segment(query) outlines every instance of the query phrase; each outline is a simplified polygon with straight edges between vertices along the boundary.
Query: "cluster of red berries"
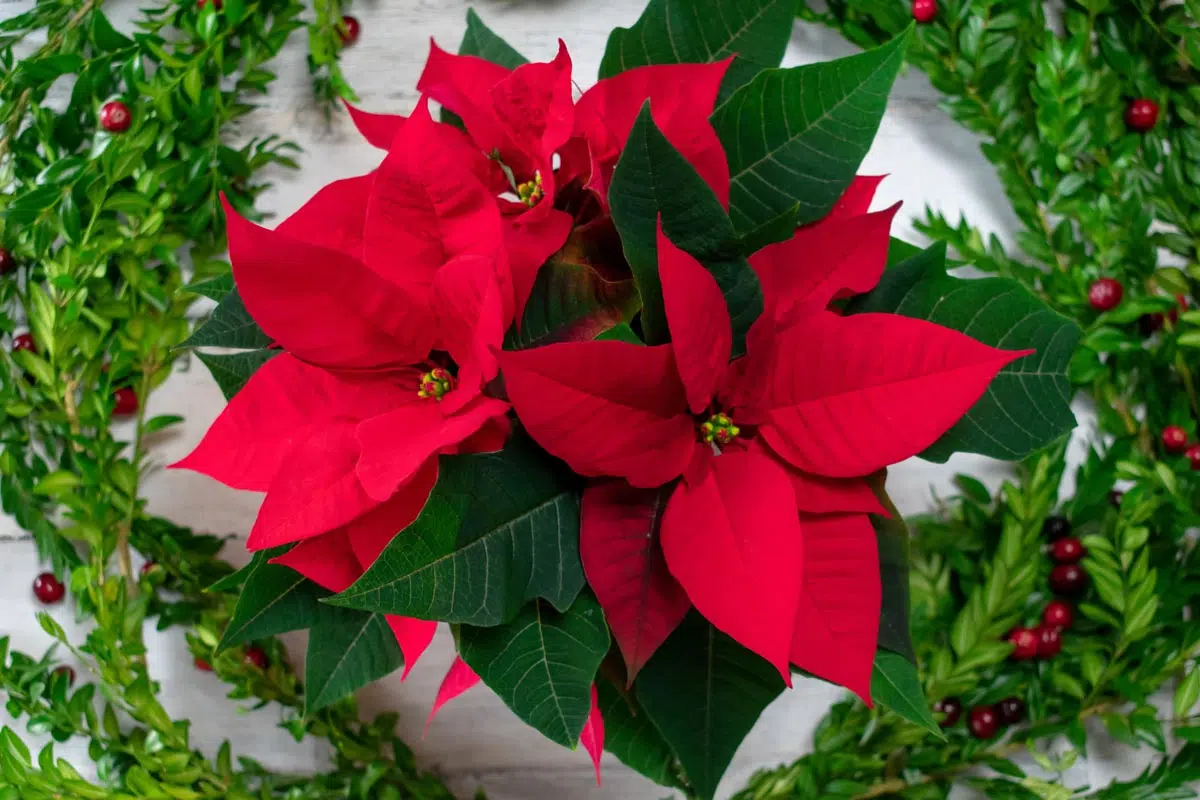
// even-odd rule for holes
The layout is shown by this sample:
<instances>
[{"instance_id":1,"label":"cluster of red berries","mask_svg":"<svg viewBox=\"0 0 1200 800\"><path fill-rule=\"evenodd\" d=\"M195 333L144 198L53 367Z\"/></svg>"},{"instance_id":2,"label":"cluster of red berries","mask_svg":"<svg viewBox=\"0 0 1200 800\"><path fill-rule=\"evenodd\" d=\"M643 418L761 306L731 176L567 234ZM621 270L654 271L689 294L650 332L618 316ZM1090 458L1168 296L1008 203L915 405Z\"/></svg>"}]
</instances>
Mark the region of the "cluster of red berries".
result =
<instances>
[{"instance_id":1,"label":"cluster of red berries","mask_svg":"<svg viewBox=\"0 0 1200 800\"><path fill-rule=\"evenodd\" d=\"M129 387L120 387L113 392L114 408L114 416L129 416L135 414L140 406L135 390ZM36 342L30 333L26 332L14 336L11 348L12 352L25 351L37 354L38 350Z\"/></svg>"},{"instance_id":2,"label":"cluster of red berries","mask_svg":"<svg viewBox=\"0 0 1200 800\"><path fill-rule=\"evenodd\" d=\"M1065 518L1055 516L1047 519L1043 525L1043 534L1051 541L1047 551L1055 564L1049 576L1050 587L1057 595L1077 596L1086 587L1087 573L1078 563L1087 553L1081 541L1071 535L1071 525ZM1062 632L1070 628L1073 621L1072 607L1061 600L1052 600L1043 610L1041 624L1035 627L1017 627L1010 632L1007 638L1014 648L1010 658L1020 661L1036 658L1049 659L1058 655L1062 648Z\"/></svg>"},{"instance_id":3,"label":"cluster of red berries","mask_svg":"<svg viewBox=\"0 0 1200 800\"><path fill-rule=\"evenodd\" d=\"M1024 718L1025 705L1018 697L1008 697L993 705L977 705L969 711L967 723L970 734L979 739L991 739L1002 726L1006 727L1018 723ZM962 716L963 705L960 699L955 697L947 697L937 702L934 707L935 711L944 715L940 724L944 729L955 725Z\"/></svg>"},{"instance_id":4,"label":"cluster of red berries","mask_svg":"<svg viewBox=\"0 0 1200 800\"><path fill-rule=\"evenodd\" d=\"M1181 427L1172 425L1164 428L1161 434L1161 439L1165 452L1174 455L1185 454L1190 463L1190 468L1194 471L1200 471L1200 442L1189 443L1187 432Z\"/></svg>"}]
</instances>

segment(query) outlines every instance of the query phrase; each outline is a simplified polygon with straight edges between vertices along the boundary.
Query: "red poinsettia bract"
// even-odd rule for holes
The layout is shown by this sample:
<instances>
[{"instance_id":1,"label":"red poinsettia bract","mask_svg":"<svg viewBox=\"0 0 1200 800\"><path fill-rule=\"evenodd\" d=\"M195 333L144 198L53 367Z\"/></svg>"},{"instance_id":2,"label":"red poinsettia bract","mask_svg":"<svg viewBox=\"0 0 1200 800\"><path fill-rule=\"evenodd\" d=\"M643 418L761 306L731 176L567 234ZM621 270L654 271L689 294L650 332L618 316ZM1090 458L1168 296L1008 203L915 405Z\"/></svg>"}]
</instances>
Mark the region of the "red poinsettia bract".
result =
<instances>
[{"instance_id":1,"label":"red poinsettia bract","mask_svg":"<svg viewBox=\"0 0 1200 800\"><path fill-rule=\"evenodd\" d=\"M509 398L529 433L544 447L584 476L621 478L637 490L671 485L658 527L667 572L648 572L662 622L648 631L656 641L633 643L604 569L615 569L631 523L596 493L615 491L601 482L588 490L580 536L586 571L633 671L687 611L669 581L676 581L688 599L709 621L776 667L789 685L791 663L868 696L881 604L875 536L866 514L882 510L863 477L927 448L969 409L1001 367L1023 354L995 349L941 326L894 315L866 314L844 317L827 310L830 300L846 290L865 292L883 272L882 254L858 249L885 236L893 211L853 216L798 231L795 238L757 253L751 262L763 281L768 308L748 333L746 356L730 362L732 335L728 308L712 274L658 232L659 266L671 343L652 347L613 341L565 343L500 356ZM656 530L641 520L642 538Z\"/></svg>"}]
</instances>

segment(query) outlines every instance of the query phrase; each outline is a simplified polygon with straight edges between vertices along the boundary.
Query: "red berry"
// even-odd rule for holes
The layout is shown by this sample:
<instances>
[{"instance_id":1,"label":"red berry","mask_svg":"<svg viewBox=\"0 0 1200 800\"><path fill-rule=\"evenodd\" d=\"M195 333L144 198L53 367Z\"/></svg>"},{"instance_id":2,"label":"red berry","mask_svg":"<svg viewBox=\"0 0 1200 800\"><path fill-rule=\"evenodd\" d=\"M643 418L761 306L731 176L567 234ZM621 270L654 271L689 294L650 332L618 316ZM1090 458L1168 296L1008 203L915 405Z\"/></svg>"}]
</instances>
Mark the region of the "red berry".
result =
<instances>
[{"instance_id":1,"label":"red berry","mask_svg":"<svg viewBox=\"0 0 1200 800\"><path fill-rule=\"evenodd\" d=\"M30 333L22 333L14 337L12 347L13 352L24 350L34 353L39 352L35 341Z\"/></svg>"},{"instance_id":2,"label":"red berry","mask_svg":"<svg viewBox=\"0 0 1200 800\"><path fill-rule=\"evenodd\" d=\"M1121 303L1123 296L1123 288L1120 282L1112 278L1100 278L1093 282L1088 289L1088 301L1093 309L1100 312L1105 312L1111 310Z\"/></svg>"},{"instance_id":3,"label":"red berry","mask_svg":"<svg viewBox=\"0 0 1200 800\"><path fill-rule=\"evenodd\" d=\"M361 26L357 18L347 15L342 17L341 26L339 29L339 36L343 46L348 46L353 44L358 40L361 30Z\"/></svg>"},{"instance_id":4,"label":"red berry","mask_svg":"<svg viewBox=\"0 0 1200 800\"><path fill-rule=\"evenodd\" d=\"M1034 628L1017 627L1009 635L1008 640L1015 647L1010 656L1013 660L1026 660L1034 658L1038 652L1038 636Z\"/></svg>"},{"instance_id":5,"label":"red berry","mask_svg":"<svg viewBox=\"0 0 1200 800\"><path fill-rule=\"evenodd\" d=\"M1164 428L1161 434L1161 438L1164 448L1168 453L1177 454L1184 452L1187 448L1188 438L1186 431L1182 428L1178 426L1173 425Z\"/></svg>"},{"instance_id":6,"label":"red berry","mask_svg":"<svg viewBox=\"0 0 1200 800\"><path fill-rule=\"evenodd\" d=\"M194 666L198 671L207 672L213 671L212 665L206 660L198 656L194 658Z\"/></svg>"},{"instance_id":7,"label":"red berry","mask_svg":"<svg viewBox=\"0 0 1200 800\"><path fill-rule=\"evenodd\" d=\"M140 573L143 575L147 575L154 570L157 565L157 563L153 561L147 561L141 566Z\"/></svg>"},{"instance_id":8,"label":"red berry","mask_svg":"<svg viewBox=\"0 0 1200 800\"><path fill-rule=\"evenodd\" d=\"M100 117L100 125L107 131L113 133L122 133L129 129L132 123L132 114L128 106L120 101L110 101L101 108Z\"/></svg>"},{"instance_id":9,"label":"red berry","mask_svg":"<svg viewBox=\"0 0 1200 800\"><path fill-rule=\"evenodd\" d=\"M1075 564L1086 554L1086 549L1078 538L1066 537L1052 543L1050 550L1052 559L1059 564Z\"/></svg>"},{"instance_id":10,"label":"red berry","mask_svg":"<svg viewBox=\"0 0 1200 800\"><path fill-rule=\"evenodd\" d=\"M1200 471L1200 444L1194 444L1186 450L1186 456L1190 463L1191 470L1196 471Z\"/></svg>"},{"instance_id":11,"label":"red berry","mask_svg":"<svg viewBox=\"0 0 1200 800\"><path fill-rule=\"evenodd\" d=\"M1054 592L1065 595L1072 595L1079 594L1086 587L1087 575L1083 568L1076 564L1062 564L1054 567L1050 574L1049 583Z\"/></svg>"},{"instance_id":12,"label":"red berry","mask_svg":"<svg viewBox=\"0 0 1200 800\"><path fill-rule=\"evenodd\" d=\"M214 8L218 11L222 10L223 4L223 0L212 0ZM197 6L201 8L205 7L210 0L197 0Z\"/></svg>"},{"instance_id":13,"label":"red berry","mask_svg":"<svg viewBox=\"0 0 1200 800\"><path fill-rule=\"evenodd\" d=\"M1114 489L1108 493L1108 502L1114 507L1119 508L1122 502L1124 496L1124 492Z\"/></svg>"},{"instance_id":14,"label":"red berry","mask_svg":"<svg viewBox=\"0 0 1200 800\"><path fill-rule=\"evenodd\" d=\"M1056 656L1061 652L1062 646L1062 639L1059 631L1051 627L1042 626L1038 630L1038 645L1037 654L1040 659L1050 659Z\"/></svg>"},{"instance_id":15,"label":"red berry","mask_svg":"<svg viewBox=\"0 0 1200 800\"><path fill-rule=\"evenodd\" d=\"M1073 622L1073 613L1070 606L1064 602L1055 600L1048 603L1043 612L1042 618L1044 626L1061 631L1070 628Z\"/></svg>"},{"instance_id":16,"label":"red berry","mask_svg":"<svg viewBox=\"0 0 1200 800\"><path fill-rule=\"evenodd\" d=\"M138 399L136 394L132 388L126 387L115 390L113 395L115 402L114 410L113 412L115 416L128 416L134 414L138 409Z\"/></svg>"},{"instance_id":17,"label":"red berry","mask_svg":"<svg viewBox=\"0 0 1200 800\"><path fill-rule=\"evenodd\" d=\"M53 573L46 572L37 576L33 584L33 591L38 600L44 604L52 604L60 602L65 595L65 587L56 577Z\"/></svg>"},{"instance_id":18,"label":"red berry","mask_svg":"<svg viewBox=\"0 0 1200 800\"><path fill-rule=\"evenodd\" d=\"M968 718L968 726L972 735L979 739L989 739L994 736L997 730L999 721L995 710L990 706L979 706L971 709Z\"/></svg>"},{"instance_id":19,"label":"red berry","mask_svg":"<svg viewBox=\"0 0 1200 800\"><path fill-rule=\"evenodd\" d=\"M943 729L955 725L960 718L963 710L963 707L960 699L956 697L946 697L936 702L934 706L934 711L944 715L940 725Z\"/></svg>"},{"instance_id":20,"label":"red berry","mask_svg":"<svg viewBox=\"0 0 1200 800\"><path fill-rule=\"evenodd\" d=\"M63 675L66 677L67 684L69 687L74 685L76 681L76 673L70 666L62 665L55 668L52 674L56 676Z\"/></svg>"},{"instance_id":21,"label":"red berry","mask_svg":"<svg viewBox=\"0 0 1200 800\"><path fill-rule=\"evenodd\" d=\"M265 651L261 647L253 646L245 650L244 661L248 666L252 666L261 670L265 670L269 667L270 663L269 659Z\"/></svg>"},{"instance_id":22,"label":"red berry","mask_svg":"<svg viewBox=\"0 0 1200 800\"><path fill-rule=\"evenodd\" d=\"M1129 128L1135 131L1142 132L1148 131L1155 127L1159 114L1159 107L1156 102L1147 98L1139 98L1131 101L1128 105L1125 112L1125 120Z\"/></svg>"},{"instance_id":23,"label":"red berry","mask_svg":"<svg viewBox=\"0 0 1200 800\"><path fill-rule=\"evenodd\" d=\"M916 22L923 24L931 22L936 17L938 10L936 0L913 0L912 7L912 15Z\"/></svg>"},{"instance_id":24,"label":"red berry","mask_svg":"<svg viewBox=\"0 0 1200 800\"><path fill-rule=\"evenodd\" d=\"M1025 705L1018 697L1008 697L996 704L995 709L1000 724L1007 726L1015 724L1019 722L1023 719L1025 712Z\"/></svg>"},{"instance_id":25,"label":"red berry","mask_svg":"<svg viewBox=\"0 0 1200 800\"><path fill-rule=\"evenodd\" d=\"M4 248L0 248L0 275L8 274L14 271L17 265L15 259L10 251Z\"/></svg>"}]
</instances>

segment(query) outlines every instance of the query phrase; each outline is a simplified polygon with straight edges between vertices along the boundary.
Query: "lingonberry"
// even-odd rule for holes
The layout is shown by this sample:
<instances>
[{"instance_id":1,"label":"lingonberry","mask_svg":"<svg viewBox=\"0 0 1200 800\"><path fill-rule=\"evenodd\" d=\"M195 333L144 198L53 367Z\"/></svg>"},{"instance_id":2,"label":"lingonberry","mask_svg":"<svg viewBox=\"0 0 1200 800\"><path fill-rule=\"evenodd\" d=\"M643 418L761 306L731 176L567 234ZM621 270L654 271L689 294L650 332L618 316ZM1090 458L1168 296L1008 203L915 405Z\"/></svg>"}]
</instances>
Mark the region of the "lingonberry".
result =
<instances>
[{"instance_id":1,"label":"lingonberry","mask_svg":"<svg viewBox=\"0 0 1200 800\"><path fill-rule=\"evenodd\" d=\"M361 26L357 18L347 15L342 17L339 35L341 42L345 47L353 44L358 40L361 30Z\"/></svg>"},{"instance_id":2,"label":"lingonberry","mask_svg":"<svg viewBox=\"0 0 1200 800\"><path fill-rule=\"evenodd\" d=\"M197 671L208 672L214 671L212 665L206 660L198 656L194 658L194 666Z\"/></svg>"},{"instance_id":3,"label":"lingonberry","mask_svg":"<svg viewBox=\"0 0 1200 800\"><path fill-rule=\"evenodd\" d=\"M1062 631L1070 628L1073 622L1073 612L1068 604L1061 601L1056 600L1049 602L1042 613L1043 626Z\"/></svg>"},{"instance_id":4,"label":"lingonberry","mask_svg":"<svg viewBox=\"0 0 1200 800\"><path fill-rule=\"evenodd\" d=\"M955 725L960 718L963 710L962 701L956 697L946 697L936 702L934 706L934 711L943 714L943 718L940 724L941 728L947 728Z\"/></svg>"},{"instance_id":5,"label":"lingonberry","mask_svg":"<svg viewBox=\"0 0 1200 800\"><path fill-rule=\"evenodd\" d=\"M1056 656L1061 652L1062 646L1062 639L1059 631L1051 627L1043 626L1038 629L1038 645L1037 654L1040 659L1050 659Z\"/></svg>"},{"instance_id":6,"label":"lingonberry","mask_svg":"<svg viewBox=\"0 0 1200 800\"><path fill-rule=\"evenodd\" d=\"M929 23L937 16L938 8L936 0L913 0L912 5L912 15L915 21L922 24Z\"/></svg>"},{"instance_id":7,"label":"lingonberry","mask_svg":"<svg viewBox=\"0 0 1200 800\"><path fill-rule=\"evenodd\" d=\"M54 669L52 674L56 676L60 675L65 676L67 683L69 687L74 685L76 681L76 673L72 667L65 665L60 665Z\"/></svg>"},{"instance_id":8,"label":"lingonberry","mask_svg":"<svg viewBox=\"0 0 1200 800\"><path fill-rule=\"evenodd\" d=\"M1129 128L1135 131L1144 132L1151 130L1157 123L1160 109L1156 102L1147 98L1138 98L1130 101L1125 112L1125 121Z\"/></svg>"},{"instance_id":9,"label":"lingonberry","mask_svg":"<svg viewBox=\"0 0 1200 800\"><path fill-rule=\"evenodd\" d=\"M989 739L994 736L997 730L999 721L995 709L991 706L979 706L971 709L968 718L968 726L971 733L976 739Z\"/></svg>"},{"instance_id":10,"label":"lingonberry","mask_svg":"<svg viewBox=\"0 0 1200 800\"><path fill-rule=\"evenodd\" d=\"M1057 564L1075 564L1086 554L1086 549L1082 544L1080 540L1074 537L1064 537L1053 542L1050 548L1051 557Z\"/></svg>"},{"instance_id":11,"label":"lingonberry","mask_svg":"<svg viewBox=\"0 0 1200 800\"><path fill-rule=\"evenodd\" d=\"M1190 463L1191 470L1196 471L1200 471L1200 444L1195 444L1187 448L1186 455Z\"/></svg>"},{"instance_id":12,"label":"lingonberry","mask_svg":"<svg viewBox=\"0 0 1200 800\"><path fill-rule=\"evenodd\" d=\"M122 133L128 130L132 123L132 114L128 106L120 101L110 101L102 106L100 114L100 123L102 128L111 133Z\"/></svg>"},{"instance_id":13,"label":"lingonberry","mask_svg":"<svg viewBox=\"0 0 1200 800\"><path fill-rule=\"evenodd\" d=\"M999 723L1006 726L1015 724L1019 722L1023 719L1025 712L1025 704L1018 697L1008 697L996 704L995 709Z\"/></svg>"},{"instance_id":14,"label":"lingonberry","mask_svg":"<svg viewBox=\"0 0 1200 800\"><path fill-rule=\"evenodd\" d=\"M116 390L113 395L115 403L113 412L115 416L128 416L134 414L138 409L138 399L136 393L132 388L127 387L123 387Z\"/></svg>"},{"instance_id":15,"label":"lingonberry","mask_svg":"<svg viewBox=\"0 0 1200 800\"><path fill-rule=\"evenodd\" d=\"M1077 595L1085 588L1087 580L1087 573L1077 564L1060 564L1052 569L1049 578L1050 586L1054 592L1064 595Z\"/></svg>"},{"instance_id":16,"label":"lingonberry","mask_svg":"<svg viewBox=\"0 0 1200 800\"><path fill-rule=\"evenodd\" d=\"M33 584L33 591L38 600L44 604L52 604L60 602L65 595L65 587L53 573L45 572L37 576Z\"/></svg>"},{"instance_id":17,"label":"lingonberry","mask_svg":"<svg viewBox=\"0 0 1200 800\"><path fill-rule=\"evenodd\" d=\"M1111 310L1120 304L1123 297L1123 288L1120 282L1112 278L1100 278L1093 282L1088 288L1088 301L1093 309L1100 312L1105 312Z\"/></svg>"},{"instance_id":18,"label":"lingonberry","mask_svg":"<svg viewBox=\"0 0 1200 800\"><path fill-rule=\"evenodd\" d=\"M8 274L12 272L16 269L16 261L11 252L4 248L0 248L0 275Z\"/></svg>"},{"instance_id":19,"label":"lingonberry","mask_svg":"<svg viewBox=\"0 0 1200 800\"><path fill-rule=\"evenodd\" d=\"M270 663L269 659L265 651L261 647L255 646L251 646L245 651L244 658L244 662L248 665L264 671L269 667Z\"/></svg>"},{"instance_id":20,"label":"lingonberry","mask_svg":"<svg viewBox=\"0 0 1200 800\"><path fill-rule=\"evenodd\" d=\"M1070 523L1066 518L1059 516L1050 516L1044 522L1042 528L1042 535L1052 541L1070 535L1072 528Z\"/></svg>"},{"instance_id":21,"label":"lingonberry","mask_svg":"<svg viewBox=\"0 0 1200 800\"><path fill-rule=\"evenodd\" d=\"M1026 660L1034 658L1038 652L1038 636L1034 628L1019 627L1011 631L1007 640L1012 644L1014 648L1010 656L1013 660Z\"/></svg>"},{"instance_id":22,"label":"lingonberry","mask_svg":"<svg viewBox=\"0 0 1200 800\"><path fill-rule=\"evenodd\" d=\"M1161 433L1161 440L1164 448L1168 453L1177 454L1184 452L1187 448L1188 442L1188 437L1186 431L1181 427L1173 425L1164 428Z\"/></svg>"},{"instance_id":23,"label":"lingonberry","mask_svg":"<svg viewBox=\"0 0 1200 800\"><path fill-rule=\"evenodd\" d=\"M15 336L13 339L12 349L14 352L22 350L28 351L32 353L37 353L38 349L35 341L33 337L30 333L22 333Z\"/></svg>"}]
</instances>

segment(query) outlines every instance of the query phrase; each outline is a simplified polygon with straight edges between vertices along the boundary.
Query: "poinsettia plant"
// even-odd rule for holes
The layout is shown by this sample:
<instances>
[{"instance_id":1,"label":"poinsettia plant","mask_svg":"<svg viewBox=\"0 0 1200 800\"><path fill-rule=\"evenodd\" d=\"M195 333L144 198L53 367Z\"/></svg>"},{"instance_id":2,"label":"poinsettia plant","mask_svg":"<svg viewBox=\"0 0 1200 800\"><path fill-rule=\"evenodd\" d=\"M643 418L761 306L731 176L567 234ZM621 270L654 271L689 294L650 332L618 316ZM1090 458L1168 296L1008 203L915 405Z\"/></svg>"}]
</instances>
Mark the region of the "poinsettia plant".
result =
<instances>
[{"instance_id":1,"label":"poinsettia plant","mask_svg":"<svg viewBox=\"0 0 1200 800\"><path fill-rule=\"evenodd\" d=\"M549 62L529 63L472 14L458 55L433 47L418 87L423 96L408 118L349 109L358 131L385 154L373 172L332 183L271 231L226 206L232 275L193 286L220 303L190 341L213 372L230 403L192 454L177 464L266 497L247 542L255 558L225 585L241 586L241 600L222 647L297 628L312 628L305 674L309 712L398 669L412 670L440 623L451 624L459 651L434 708L482 679L525 721L558 743L613 754L652 779L707 798L762 709L800 674L829 680L937 730L921 695L907 629L903 527L885 491L885 468L917 454L942 461L957 450L1018 459L1072 428L1065 370L1079 330L1011 280L963 280L947 274L943 247L920 250L889 237L897 207L869 211L880 178L855 175L877 129L907 38L834 63L779 68L791 25L791 2L722 0L706 18L675 19L665 0L653 0L633 28L613 31L596 85L578 94L566 45Z\"/></svg>"}]
</instances>

